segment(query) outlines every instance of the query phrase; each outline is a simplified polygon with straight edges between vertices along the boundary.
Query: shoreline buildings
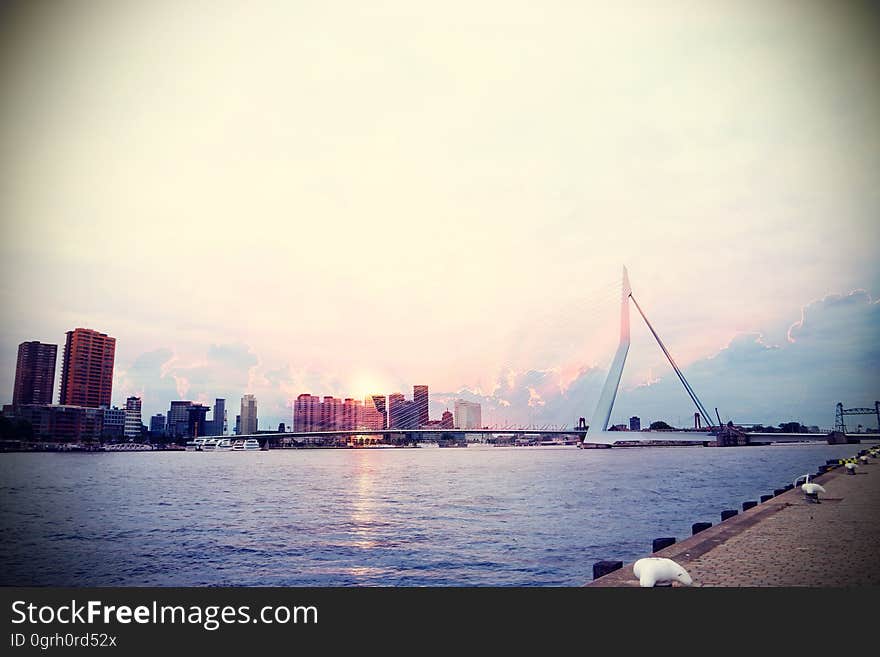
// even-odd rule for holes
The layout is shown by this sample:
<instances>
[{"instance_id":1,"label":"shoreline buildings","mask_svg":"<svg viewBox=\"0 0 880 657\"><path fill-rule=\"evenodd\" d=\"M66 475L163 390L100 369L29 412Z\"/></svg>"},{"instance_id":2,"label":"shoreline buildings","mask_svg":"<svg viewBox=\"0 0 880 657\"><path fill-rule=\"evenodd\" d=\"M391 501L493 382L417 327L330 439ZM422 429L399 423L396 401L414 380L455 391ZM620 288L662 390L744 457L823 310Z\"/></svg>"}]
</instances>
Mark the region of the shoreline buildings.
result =
<instances>
[{"instance_id":1,"label":"shoreline buildings","mask_svg":"<svg viewBox=\"0 0 880 657\"><path fill-rule=\"evenodd\" d=\"M294 403L293 428L294 432L312 432L357 429L367 429L380 430L385 428L385 416L378 408L375 399L376 395L368 395L363 402L352 398L341 399L330 396L320 397L305 393L298 396Z\"/></svg>"},{"instance_id":2,"label":"shoreline buildings","mask_svg":"<svg viewBox=\"0 0 880 657\"><path fill-rule=\"evenodd\" d=\"M472 402L461 399L457 399L454 403L454 428L461 429L477 429L482 427L481 412L481 404Z\"/></svg>"},{"instance_id":3,"label":"shoreline buildings","mask_svg":"<svg viewBox=\"0 0 880 657\"><path fill-rule=\"evenodd\" d=\"M257 404L254 394L246 394L241 398L240 431L240 435L249 435L256 434L258 429Z\"/></svg>"},{"instance_id":4,"label":"shoreline buildings","mask_svg":"<svg viewBox=\"0 0 880 657\"><path fill-rule=\"evenodd\" d=\"M32 341L21 343L18 348L17 360L12 405L17 406L28 404L51 404L54 390L55 369L57 357L57 345Z\"/></svg>"},{"instance_id":5,"label":"shoreline buildings","mask_svg":"<svg viewBox=\"0 0 880 657\"><path fill-rule=\"evenodd\" d=\"M96 408L103 406L110 406L111 400L115 351L115 338L91 329L77 328L72 331L68 331L62 363L61 386L59 401L60 405Z\"/></svg>"},{"instance_id":6,"label":"shoreline buildings","mask_svg":"<svg viewBox=\"0 0 880 657\"><path fill-rule=\"evenodd\" d=\"M406 400L403 394L398 392L386 396L379 394L367 395L363 401L352 398L342 399L328 395L322 398L308 393L300 394L294 402L293 425L293 432L343 431L350 430L417 429L430 426L428 403L429 388L425 385L416 385L412 400Z\"/></svg>"}]
</instances>

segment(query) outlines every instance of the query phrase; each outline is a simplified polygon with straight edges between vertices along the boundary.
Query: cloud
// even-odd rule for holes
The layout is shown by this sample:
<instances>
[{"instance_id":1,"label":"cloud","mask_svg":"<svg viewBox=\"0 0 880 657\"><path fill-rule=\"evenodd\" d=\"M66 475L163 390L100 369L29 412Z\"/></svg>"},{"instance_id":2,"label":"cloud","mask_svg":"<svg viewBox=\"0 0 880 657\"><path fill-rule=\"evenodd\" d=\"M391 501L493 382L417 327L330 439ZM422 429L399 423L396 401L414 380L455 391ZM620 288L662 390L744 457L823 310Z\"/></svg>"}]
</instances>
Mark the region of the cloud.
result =
<instances>
[{"instance_id":1,"label":"cloud","mask_svg":"<svg viewBox=\"0 0 880 657\"><path fill-rule=\"evenodd\" d=\"M747 422L777 423L791 419L828 428L833 424L834 406L839 400L848 405L868 405L880 396L880 347L876 341L880 331L880 304L863 290L856 290L844 295L833 295L811 302L803 307L800 320L791 325L785 342L779 345L768 344L760 333L740 333L715 355L695 362L685 371L686 377L710 412L717 405L724 419ZM688 424L694 409L674 374L670 370L656 384L621 392L614 416L616 422L629 413Z\"/></svg>"},{"instance_id":2,"label":"cloud","mask_svg":"<svg viewBox=\"0 0 880 657\"><path fill-rule=\"evenodd\" d=\"M803 306L801 319L790 326L787 340L779 345L768 343L760 332L741 332L715 354L696 360L684 370L686 378L710 413L717 406L723 420L772 424L793 419L827 428L833 424L834 406L839 400L848 405L870 406L880 395L880 347L876 338L880 333L880 304L861 289L842 295L832 295ZM566 424L572 427L580 416L590 419L606 373L601 369L583 367L569 383L559 369L516 371L508 368L499 373L493 393L481 394L468 389L434 396L432 401L450 404L458 397L483 404L484 423L538 424ZM663 371L649 372L646 380L632 387L620 389L611 422L624 424L631 415L641 416L643 426L656 419L687 427L693 422L694 406L669 365Z\"/></svg>"}]
</instances>

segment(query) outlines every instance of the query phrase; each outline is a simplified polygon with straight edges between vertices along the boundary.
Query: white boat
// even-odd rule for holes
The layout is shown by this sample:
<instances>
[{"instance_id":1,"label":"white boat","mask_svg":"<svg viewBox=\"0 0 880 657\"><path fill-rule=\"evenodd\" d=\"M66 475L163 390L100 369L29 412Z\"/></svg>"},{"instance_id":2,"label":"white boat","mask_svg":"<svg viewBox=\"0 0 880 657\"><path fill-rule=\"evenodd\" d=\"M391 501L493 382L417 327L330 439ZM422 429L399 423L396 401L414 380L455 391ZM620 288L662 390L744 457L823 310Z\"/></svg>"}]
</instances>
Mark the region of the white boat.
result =
<instances>
[{"instance_id":1,"label":"white boat","mask_svg":"<svg viewBox=\"0 0 880 657\"><path fill-rule=\"evenodd\" d=\"M204 446L208 439L206 438L200 437L186 443L186 451L202 451L204 448Z\"/></svg>"},{"instance_id":2,"label":"white boat","mask_svg":"<svg viewBox=\"0 0 880 657\"><path fill-rule=\"evenodd\" d=\"M234 442L232 449L234 451L259 451L261 448L258 439L251 439L243 440L239 439Z\"/></svg>"},{"instance_id":3,"label":"white boat","mask_svg":"<svg viewBox=\"0 0 880 657\"><path fill-rule=\"evenodd\" d=\"M228 438L219 438L221 439L216 439L216 443L213 451L233 451L233 442Z\"/></svg>"}]
</instances>

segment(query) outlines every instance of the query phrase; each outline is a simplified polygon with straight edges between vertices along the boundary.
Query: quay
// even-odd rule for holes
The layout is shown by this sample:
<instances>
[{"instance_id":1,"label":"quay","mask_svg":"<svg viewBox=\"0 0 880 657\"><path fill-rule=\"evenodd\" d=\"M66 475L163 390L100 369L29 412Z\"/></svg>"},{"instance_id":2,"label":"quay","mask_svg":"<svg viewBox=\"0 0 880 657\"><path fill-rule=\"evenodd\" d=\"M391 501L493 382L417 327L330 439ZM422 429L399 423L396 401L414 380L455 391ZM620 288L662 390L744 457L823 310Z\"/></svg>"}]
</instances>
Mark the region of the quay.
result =
<instances>
[{"instance_id":1,"label":"quay","mask_svg":"<svg viewBox=\"0 0 880 657\"><path fill-rule=\"evenodd\" d=\"M880 586L880 570L877 565L880 554L880 459L871 459L869 463L858 466L856 475L848 475L844 467L837 467L810 480L822 485L827 493L819 493L819 504L808 501L799 486L775 496L721 522L715 517L716 524L686 539L645 555L669 558L683 566L692 577L694 586L711 587L847 587ZM585 585L596 587L639 587L630 563Z\"/></svg>"}]
</instances>

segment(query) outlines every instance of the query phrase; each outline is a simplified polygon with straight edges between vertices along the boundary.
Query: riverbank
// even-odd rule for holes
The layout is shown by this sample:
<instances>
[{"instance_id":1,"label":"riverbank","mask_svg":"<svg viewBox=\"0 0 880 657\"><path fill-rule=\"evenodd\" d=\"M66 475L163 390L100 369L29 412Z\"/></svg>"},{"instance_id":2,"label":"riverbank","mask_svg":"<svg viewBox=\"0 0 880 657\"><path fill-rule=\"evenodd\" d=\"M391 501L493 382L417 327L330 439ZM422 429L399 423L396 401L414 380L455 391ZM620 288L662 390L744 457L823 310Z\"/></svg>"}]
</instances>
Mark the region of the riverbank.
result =
<instances>
[{"instance_id":1,"label":"riverbank","mask_svg":"<svg viewBox=\"0 0 880 657\"><path fill-rule=\"evenodd\" d=\"M870 459L869 463L859 465L855 475L848 475L843 467L838 467L811 480L822 485L827 491L819 494L820 503L809 502L799 487L784 492L673 545L664 548L650 556L666 557L682 565L692 577L695 586L712 587L848 587L880 585L880 571L875 566L880 550L880 460ZM621 568L587 584L594 587L638 587L639 583L633 574L631 562Z\"/></svg>"}]
</instances>

